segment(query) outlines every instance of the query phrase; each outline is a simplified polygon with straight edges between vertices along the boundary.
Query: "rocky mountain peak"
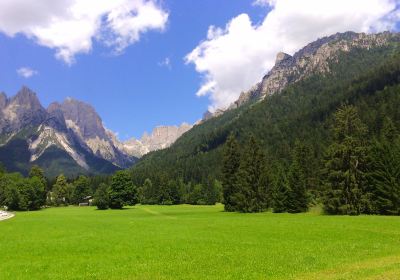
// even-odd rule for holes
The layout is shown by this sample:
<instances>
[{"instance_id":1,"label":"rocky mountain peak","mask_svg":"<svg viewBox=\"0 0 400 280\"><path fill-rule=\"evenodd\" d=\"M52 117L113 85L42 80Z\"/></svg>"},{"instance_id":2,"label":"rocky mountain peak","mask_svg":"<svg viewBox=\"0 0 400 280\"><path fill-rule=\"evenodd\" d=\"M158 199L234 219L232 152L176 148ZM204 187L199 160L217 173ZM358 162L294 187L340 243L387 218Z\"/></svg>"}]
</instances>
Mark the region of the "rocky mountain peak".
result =
<instances>
[{"instance_id":1,"label":"rocky mountain peak","mask_svg":"<svg viewBox=\"0 0 400 280\"><path fill-rule=\"evenodd\" d=\"M40 124L46 117L46 112L40 103L36 95L33 91L26 87L22 87L22 88L15 96L8 100L4 94L0 96L0 105L2 116L0 123L0 132L4 132L10 134L16 133L22 128L28 126L35 126Z\"/></svg>"},{"instance_id":2,"label":"rocky mountain peak","mask_svg":"<svg viewBox=\"0 0 400 280\"><path fill-rule=\"evenodd\" d=\"M174 142L186 132L192 128L193 126L187 123L183 123L179 126L159 126L153 129L151 133L144 132L144 133L140 140L133 138L123 142L119 142L114 136L114 142L116 146L120 149L124 150L126 153L136 157L141 157L146 154L153 151L167 148L171 146Z\"/></svg>"},{"instance_id":3,"label":"rocky mountain peak","mask_svg":"<svg viewBox=\"0 0 400 280\"><path fill-rule=\"evenodd\" d=\"M23 86L18 92L11 100L10 103L15 104L29 108L35 110L35 109L39 109L43 110L43 108L35 92L32 91L32 90L25 86Z\"/></svg>"},{"instance_id":4,"label":"rocky mountain peak","mask_svg":"<svg viewBox=\"0 0 400 280\"><path fill-rule=\"evenodd\" d=\"M386 32L374 34L370 34L349 32L337 33L331 36L321 38L309 44L297 52L292 56L281 52L277 54L275 66L263 77L262 81L249 90L242 93L237 101L229 107L229 109L236 108L249 101L254 100L259 100L268 95L278 93L284 89L289 84L297 82L309 76L314 73L324 74L329 73L331 63L336 61L337 56L342 52L349 52L355 49L368 49L382 47L393 41L400 41L400 34L396 33Z\"/></svg>"},{"instance_id":5,"label":"rocky mountain peak","mask_svg":"<svg viewBox=\"0 0 400 280\"><path fill-rule=\"evenodd\" d=\"M283 62L286 61L288 59L292 57L290 55L283 52L279 52L276 57L275 65L280 65L282 61Z\"/></svg>"},{"instance_id":6,"label":"rocky mountain peak","mask_svg":"<svg viewBox=\"0 0 400 280\"><path fill-rule=\"evenodd\" d=\"M48 126L56 129L59 131L67 131L67 128L65 119L63 113L61 109L61 105L56 102L52 102L47 109L48 116L44 124Z\"/></svg>"},{"instance_id":7,"label":"rocky mountain peak","mask_svg":"<svg viewBox=\"0 0 400 280\"><path fill-rule=\"evenodd\" d=\"M107 138L106 132L103 126L102 120L95 110L92 106L84 102L76 100L72 98L68 98L59 106L62 111L69 127L75 130L84 139L88 139L98 137L101 139Z\"/></svg>"}]
</instances>

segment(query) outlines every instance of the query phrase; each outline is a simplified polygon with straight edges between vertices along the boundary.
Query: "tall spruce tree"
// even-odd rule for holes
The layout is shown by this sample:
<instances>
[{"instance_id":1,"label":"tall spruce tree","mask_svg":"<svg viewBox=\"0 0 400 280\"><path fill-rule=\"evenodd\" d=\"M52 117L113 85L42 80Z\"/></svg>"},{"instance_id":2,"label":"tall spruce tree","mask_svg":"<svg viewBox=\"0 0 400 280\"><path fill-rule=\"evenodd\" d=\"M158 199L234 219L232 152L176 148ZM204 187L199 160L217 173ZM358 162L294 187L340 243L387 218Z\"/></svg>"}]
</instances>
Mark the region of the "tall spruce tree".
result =
<instances>
[{"instance_id":1,"label":"tall spruce tree","mask_svg":"<svg viewBox=\"0 0 400 280\"><path fill-rule=\"evenodd\" d=\"M244 149L240 166L238 172L237 188L238 194L238 199L237 210L241 212L259 212L264 211L267 207L267 187L262 183L265 183L263 176L265 172L265 156L254 136L252 135L247 142Z\"/></svg>"},{"instance_id":2,"label":"tall spruce tree","mask_svg":"<svg viewBox=\"0 0 400 280\"><path fill-rule=\"evenodd\" d=\"M376 214L391 215L400 215L400 139L397 130L390 118L386 118L383 123L380 140L376 140L372 146L370 153L369 179L370 187L372 194L372 201L373 209Z\"/></svg>"},{"instance_id":3,"label":"tall spruce tree","mask_svg":"<svg viewBox=\"0 0 400 280\"><path fill-rule=\"evenodd\" d=\"M292 162L288 174L288 184L290 191L288 194L287 205L288 209L286 210L290 213L295 213L306 212L308 209L308 203L307 192L309 176L309 172L307 166L309 166L309 162L306 161L309 157L310 151L304 144L297 140L295 143L292 158Z\"/></svg>"},{"instance_id":4,"label":"tall spruce tree","mask_svg":"<svg viewBox=\"0 0 400 280\"><path fill-rule=\"evenodd\" d=\"M324 210L330 214L340 214L357 215L367 210L365 208L368 204L365 182L366 150L365 140L367 129L360 119L356 108L352 106L346 105L340 108L335 114L333 130L334 142L328 149L325 165L326 169L326 177L325 181L326 191L324 199Z\"/></svg>"},{"instance_id":5,"label":"tall spruce tree","mask_svg":"<svg viewBox=\"0 0 400 280\"><path fill-rule=\"evenodd\" d=\"M273 181L273 185L271 197L271 205L274 213L280 213L287 212L288 210L288 196L290 191L284 169L282 166L279 166L276 171L275 174Z\"/></svg>"},{"instance_id":6,"label":"tall spruce tree","mask_svg":"<svg viewBox=\"0 0 400 280\"><path fill-rule=\"evenodd\" d=\"M224 207L225 211L237 211L237 190L238 182L237 184L238 173L237 175L240 165L240 149L234 135L230 134L225 144L223 154L222 177L223 195L224 203Z\"/></svg>"}]
</instances>

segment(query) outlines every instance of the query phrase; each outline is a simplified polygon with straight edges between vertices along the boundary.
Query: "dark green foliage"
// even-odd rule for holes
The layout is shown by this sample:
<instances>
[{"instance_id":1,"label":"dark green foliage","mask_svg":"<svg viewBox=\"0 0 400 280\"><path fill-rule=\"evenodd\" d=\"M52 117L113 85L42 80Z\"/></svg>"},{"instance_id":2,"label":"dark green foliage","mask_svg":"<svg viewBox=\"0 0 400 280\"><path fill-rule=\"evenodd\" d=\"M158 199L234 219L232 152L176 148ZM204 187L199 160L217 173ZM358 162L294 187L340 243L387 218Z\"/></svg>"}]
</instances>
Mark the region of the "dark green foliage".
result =
<instances>
[{"instance_id":1,"label":"dark green foliage","mask_svg":"<svg viewBox=\"0 0 400 280\"><path fill-rule=\"evenodd\" d=\"M223 159L222 164L222 178L223 194L225 211L236 211L238 202L237 197L238 189L237 191L238 183L238 173L240 165L240 149L238 144L233 134L231 134L228 138L226 143L224 147Z\"/></svg>"},{"instance_id":2,"label":"dark green foliage","mask_svg":"<svg viewBox=\"0 0 400 280\"><path fill-rule=\"evenodd\" d=\"M67 178L62 174L57 177L55 184L53 186L52 194L51 199L52 203L57 206L62 205L67 205L72 202L71 201L73 192L73 186L67 182Z\"/></svg>"},{"instance_id":3,"label":"dark green foliage","mask_svg":"<svg viewBox=\"0 0 400 280\"><path fill-rule=\"evenodd\" d=\"M37 210L44 206L45 202L45 187L42 181L38 177L28 178L23 178L19 173L15 173L11 174L5 174L0 177L0 205L7 206L9 210L19 210L23 211L28 210Z\"/></svg>"},{"instance_id":4,"label":"dark green foliage","mask_svg":"<svg viewBox=\"0 0 400 280\"><path fill-rule=\"evenodd\" d=\"M105 210L109 208L110 202L110 197L109 192L110 192L109 188L106 184L102 183L101 183L97 189L94 196L94 205L100 210Z\"/></svg>"},{"instance_id":5,"label":"dark green foliage","mask_svg":"<svg viewBox=\"0 0 400 280\"><path fill-rule=\"evenodd\" d=\"M268 96L261 102L246 105L198 125L185 134L172 146L168 149L147 154L131 171L135 183L141 186L146 178L152 178L158 173L165 173L169 179L181 178L184 182L203 183L210 177L219 180L224 184L224 146L230 133L236 136L238 146L243 145L250 133L260 140L260 144L270 166L291 166L295 141L300 138L302 143L311 150L307 168L312 171L307 176L307 188L313 203L318 203L323 192L321 181L325 178L323 161L327 147L332 144L334 136L329 129L333 122L334 114L341 104L349 104L357 108L361 120L370 128L364 138L371 139L381 131L383 117L390 117L396 125L400 122L400 84L400 62L397 43L389 46L370 50L355 50L340 55L338 63L332 62L330 72L323 75L315 75L289 86L279 94ZM272 174L272 169L268 168Z\"/></svg>"},{"instance_id":6,"label":"dark green foliage","mask_svg":"<svg viewBox=\"0 0 400 280\"><path fill-rule=\"evenodd\" d=\"M345 214L356 215L368 211L365 198L369 195L366 192L366 182L365 178L366 166L366 148L365 139L367 131L365 126L360 119L356 108L352 106L344 106L339 109L335 115L335 123L333 127L334 142L328 149L328 153L325 165L326 167L326 178L325 182L327 190L324 202L324 208L327 213L332 214Z\"/></svg>"},{"instance_id":7,"label":"dark green foliage","mask_svg":"<svg viewBox=\"0 0 400 280\"><path fill-rule=\"evenodd\" d=\"M385 118L382 129L380 140L375 140L372 145L369 155L370 155L370 163L368 176L369 182L369 189L372 193L372 208L374 213L388 215L400 215L400 138L396 128L391 119Z\"/></svg>"},{"instance_id":8,"label":"dark green foliage","mask_svg":"<svg viewBox=\"0 0 400 280\"><path fill-rule=\"evenodd\" d=\"M57 177L60 173L64 174L67 178L72 178L79 174L87 174L87 171L76 163L72 157L65 151L55 146L51 146L45 150L45 151L34 163L42 168L46 171L46 177L53 178Z\"/></svg>"},{"instance_id":9,"label":"dark green foliage","mask_svg":"<svg viewBox=\"0 0 400 280\"><path fill-rule=\"evenodd\" d=\"M142 187L142 199L140 202L143 204L155 204L158 202L156 198L158 196L157 193L157 188L155 187L150 179L146 179L143 186Z\"/></svg>"},{"instance_id":10,"label":"dark green foliage","mask_svg":"<svg viewBox=\"0 0 400 280\"><path fill-rule=\"evenodd\" d=\"M150 179L146 179L142 187L138 188L138 195L140 203L145 204L154 204L169 205L187 203L187 204L212 205L221 201L221 194L222 190L221 184L217 181L208 181L203 184L197 184L185 183L182 179L174 180L171 179L167 182L165 175L159 174L161 175L153 178L154 182Z\"/></svg>"},{"instance_id":11,"label":"dark green foliage","mask_svg":"<svg viewBox=\"0 0 400 280\"><path fill-rule=\"evenodd\" d=\"M126 205L134 205L137 203L136 188L133 183L131 178L127 172L123 171L119 171L112 176L109 194L110 200L109 206L113 209L122 209Z\"/></svg>"},{"instance_id":12,"label":"dark green foliage","mask_svg":"<svg viewBox=\"0 0 400 280\"><path fill-rule=\"evenodd\" d=\"M287 212L288 210L288 200L289 192L291 191L288 185L288 184L283 167L279 167L276 171L276 175L274 176L273 185L271 196L271 205L274 213L280 213Z\"/></svg>"},{"instance_id":13,"label":"dark green foliage","mask_svg":"<svg viewBox=\"0 0 400 280\"><path fill-rule=\"evenodd\" d=\"M90 188L90 184L89 180L86 176L80 175L73 183L73 188L72 203L74 204L78 204L83 201L84 198L91 195L92 193L91 189Z\"/></svg>"},{"instance_id":14,"label":"dark green foliage","mask_svg":"<svg viewBox=\"0 0 400 280\"><path fill-rule=\"evenodd\" d=\"M307 192L310 188L309 183L309 179L311 176L310 163L312 159L310 156L311 152L305 145L296 140L292 158L292 162L289 169L288 176L288 186L290 190L288 194L287 201L287 211L290 213L295 213L306 212L308 209L308 203Z\"/></svg>"},{"instance_id":15,"label":"dark green foliage","mask_svg":"<svg viewBox=\"0 0 400 280\"><path fill-rule=\"evenodd\" d=\"M268 186L264 185L263 175L266 171L265 162L265 157L259 145L254 136L251 136L247 142L243 151L241 158L240 166L237 175L238 178L236 183L237 193L236 192L237 200L236 211L252 213L250 212L260 212L266 210L267 206L267 193Z\"/></svg>"}]
</instances>

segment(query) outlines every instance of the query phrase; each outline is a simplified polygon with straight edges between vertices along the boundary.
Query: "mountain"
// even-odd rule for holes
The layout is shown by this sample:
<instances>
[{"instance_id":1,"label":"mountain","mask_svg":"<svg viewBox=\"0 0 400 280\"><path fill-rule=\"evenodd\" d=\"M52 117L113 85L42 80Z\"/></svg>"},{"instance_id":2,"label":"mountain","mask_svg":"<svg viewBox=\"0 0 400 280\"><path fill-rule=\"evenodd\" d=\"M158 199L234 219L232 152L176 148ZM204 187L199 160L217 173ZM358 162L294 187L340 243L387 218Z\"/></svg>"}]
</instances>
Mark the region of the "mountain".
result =
<instances>
[{"instance_id":1,"label":"mountain","mask_svg":"<svg viewBox=\"0 0 400 280\"><path fill-rule=\"evenodd\" d=\"M92 106L81 101L69 98L61 103L54 102L46 109L42 106L35 93L24 86L14 97L8 98L4 93L0 93L0 160L9 171L16 171L26 174L33 164L37 164L43 168L49 177L53 177L63 173L68 176L75 176L79 174L95 174L112 173L119 169L127 168L136 162L138 158L151 151L162 149L170 146L174 141L191 128L189 124L183 124L179 127L173 126L162 126L155 128L151 135L145 134L140 140L132 139L125 142L119 141L113 132L105 128L100 117Z\"/></svg>"},{"instance_id":2,"label":"mountain","mask_svg":"<svg viewBox=\"0 0 400 280\"><path fill-rule=\"evenodd\" d=\"M296 141L301 141L313 148L312 157L315 172L319 172L326 147L331 143L330 129L334 112L343 104L351 104L357 107L363 121L369 128L369 140L378 135L384 117L390 117L400 129L400 52L400 34L387 32L376 34L368 34L348 32L334 35L320 39L307 45L292 56L282 53L277 55L276 64L264 78L250 90L241 94L240 98L226 110L220 111L212 116L206 113L206 118L176 141L170 148L150 153L142 158L131 170L136 184L142 184L144 179L161 176L165 179L175 180L181 178L188 182L208 182L212 179L221 179L222 148L229 134L233 133L242 145L252 134L259 140L270 164L269 168L274 169L276 164L286 166L291 162L292 147Z\"/></svg>"},{"instance_id":3,"label":"mountain","mask_svg":"<svg viewBox=\"0 0 400 280\"><path fill-rule=\"evenodd\" d=\"M263 78L259 83L255 85L249 90L241 93L237 101L230 105L228 110L237 108L247 103L262 100L265 96L279 93L289 85L305 79L311 75L320 74L328 74L331 70L329 65L333 62L338 63L339 56L344 53L348 53L355 49L366 49L364 50L374 49L386 46L391 42L397 42L399 39L399 35L395 33L387 32L376 34L369 34L361 33L347 32L345 33L339 33L319 39L309 44L297 52L292 56L282 52L278 53L276 57L275 65ZM209 112L205 114L205 119L218 116L222 114L225 110L218 110L213 113Z\"/></svg>"},{"instance_id":4,"label":"mountain","mask_svg":"<svg viewBox=\"0 0 400 280\"><path fill-rule=\"evenodd\" d=\"M144 133L140 140L133 138L123 142L118 142L114 137L114 142L121 150L130 155L135 156L139 158L150 152L164 149L169 147L181 136L192 128L192 125L186 124L188 123L184 123L179 126L159 126L154 129L151 134Z\"/></svg>"},{"instance_id":5,"label":"mountain","mask_svg":"<svg viewBox=\"0 0 400 280\"><path fill-rule=\"evenodd\" d=\"M136 159L120 151L112 145L112 141L108 138L100 118L92 107L79 101L68 99L61 104L53 103L47 109L43 108L35 93L24 86L15 96L9 99L3 92L0 96L0 161L11 171L18 171L26 174L32 164L37 164L43 167L49 176L55 176L62 172L69 176L84 173L88 174L111 173L121 168L125 168L134 163Z\"/></svg>"}]
</instances>

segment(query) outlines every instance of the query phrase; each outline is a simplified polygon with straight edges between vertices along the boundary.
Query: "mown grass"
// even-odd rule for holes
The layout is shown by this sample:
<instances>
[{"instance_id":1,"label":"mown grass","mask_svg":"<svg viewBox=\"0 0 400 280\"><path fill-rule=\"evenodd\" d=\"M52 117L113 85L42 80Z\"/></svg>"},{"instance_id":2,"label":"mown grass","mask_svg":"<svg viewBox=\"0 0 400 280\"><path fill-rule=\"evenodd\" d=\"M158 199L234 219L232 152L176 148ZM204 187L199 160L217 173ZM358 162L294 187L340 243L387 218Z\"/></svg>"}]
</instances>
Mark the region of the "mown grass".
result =
<instances>
[{"instance_id":1,"label":"mown grass","mask_svg":"<svg viewBox=\"0 0 400 280\"><path fill-rule=\"evenodd\" d=\"M21 212L11 219L0 222L0 279L400 279L400 217L362 216L358 217L340 216L325 216L314 213L292 215L267 213L257 214L224 213L221 206L183 206L139 206L118 211L99 211L94 208L53 208L35 212Z\"/></svg>"}]
</instances>

